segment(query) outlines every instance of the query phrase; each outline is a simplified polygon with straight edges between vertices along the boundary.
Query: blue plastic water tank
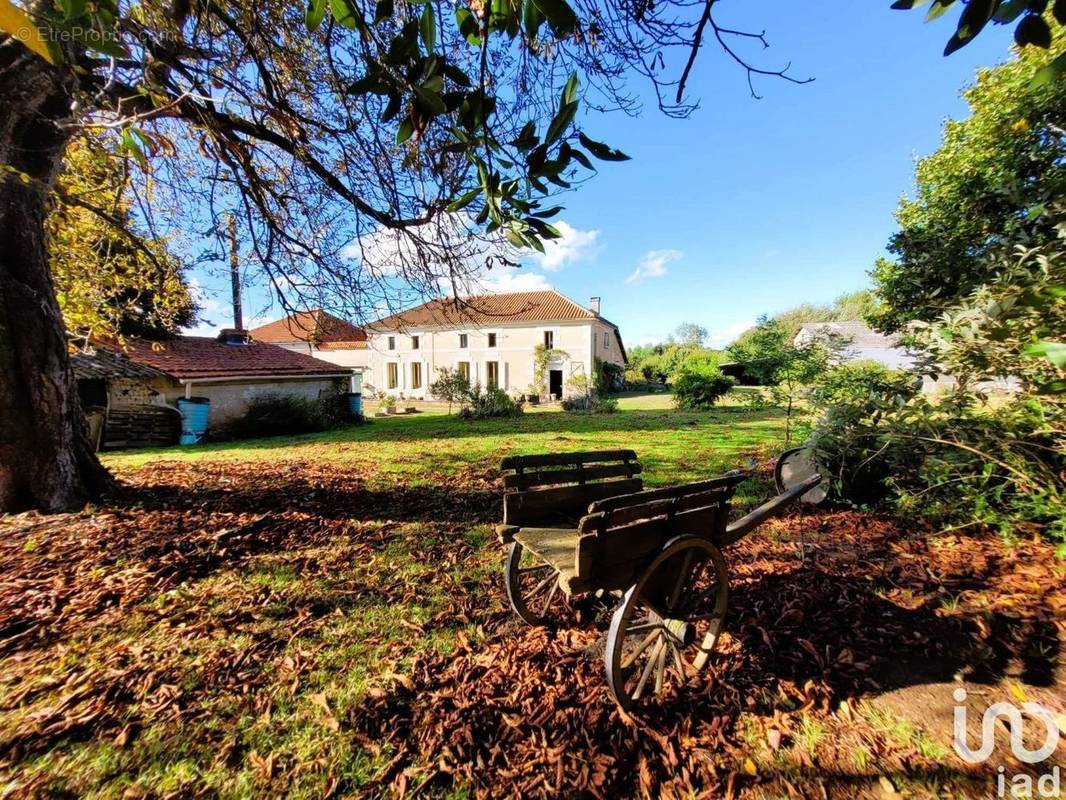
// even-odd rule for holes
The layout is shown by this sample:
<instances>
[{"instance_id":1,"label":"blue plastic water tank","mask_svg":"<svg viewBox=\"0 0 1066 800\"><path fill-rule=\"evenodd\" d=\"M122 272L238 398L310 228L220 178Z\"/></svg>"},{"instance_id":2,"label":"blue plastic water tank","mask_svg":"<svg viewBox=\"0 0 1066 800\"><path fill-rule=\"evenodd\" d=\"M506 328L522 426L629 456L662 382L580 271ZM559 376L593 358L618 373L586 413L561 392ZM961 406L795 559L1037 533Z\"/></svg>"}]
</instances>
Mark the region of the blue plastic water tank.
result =
<instances>
[{"instance_id":1,"label":"blue plastic water tank","mask_svg":"<svg viewBox=\"0 0 1066 800\"><path fill-rule=\"evenodd\" d=\"M208 419L210 407L210 399L202 397L179 398L176 404L182 419L182 428L179 443L183 445L194 445L203 442L208 428Z\"/></svg>"},{"instance_id":2,"label":"blue plastic water tank","mask_svg":"<svg viewBox=\"0 0 1066 800\"><path fill-rule=\"evenodd\" d=\"M350 417L357 418L362 416L361 392L349 392L345 394L347 401L348 409Z\"/></svg>"}]
</instances>

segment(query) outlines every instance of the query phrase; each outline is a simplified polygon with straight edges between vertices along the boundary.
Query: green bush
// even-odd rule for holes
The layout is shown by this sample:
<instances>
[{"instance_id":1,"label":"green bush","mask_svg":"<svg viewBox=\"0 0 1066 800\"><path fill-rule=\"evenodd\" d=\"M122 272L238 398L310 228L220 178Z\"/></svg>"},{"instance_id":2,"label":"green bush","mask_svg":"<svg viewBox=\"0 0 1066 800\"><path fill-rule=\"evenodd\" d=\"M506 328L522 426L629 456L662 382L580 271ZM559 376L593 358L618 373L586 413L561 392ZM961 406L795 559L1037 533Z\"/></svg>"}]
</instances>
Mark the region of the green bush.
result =
<instances>
[{"instance_id":1,"label":"green bush","mask_svg":"<svg viewBox=\"0 0 1066 800\"><path fill-rule=\"evenodd\" d=\"M293 435L327 430L343 424L347 419L342 396L336 395L315 400L307 398L287 396L272 393L255 397L250 401L248 409L242 417L228 425L224 431L225 436L238 439Z\"/></svg>"},{"instance_id":2,"label":"green bush","mask_svg":"<svg viewBox=\"0 0 1066 800\"><path fill-rule=\"evenodd\" d=\"M563 399L561 405L564 411L571 412L599 414L615 413L618 409L618 401L613 398L604 398L594 394L571 396Z\"/></svg>"},{"instance_id":3,"label":"green bush","mask_svg":"<svg viewBox=\"0 0 1066 800\"><path fill-rule=\"evenodd\" d=\"M459 418L467 420L515 417L523 415L523 404L513 399L500 388L490 388L484 391L480 384L475 384L463 399L463 405L458 414Z\"/></svg>"},{"instance_id":4,"label":"green bush","mask_svg":"<svg viewBox=\"0 0 1066 800\"><path fill-rule=\"evenodd\" d=\"M809 395L809 403L822 413L811 433L808 445L815 459L831 479L831 491L837 498L859 504L877 504L892 494L890 482L894 474L917 470L918 463L909 463L910 447L892 445L884 440L883 418L916 397L920 389L920 379L908 373L890 370L870 362L844 365L829 371Z\"/></svg>"},{"instance_id":5,"label":"green bush","mask_svg":"<svg viewBox=\"0 0 1066 800\"><path fill-rule=\"evenodd\" d=\"M688 410L706 410L712 408L718 400L734 387L734 379L723 375L718 369L687 372L680 375L673 385L674 401L678 408Z\"/></svg>"}]
</instances>

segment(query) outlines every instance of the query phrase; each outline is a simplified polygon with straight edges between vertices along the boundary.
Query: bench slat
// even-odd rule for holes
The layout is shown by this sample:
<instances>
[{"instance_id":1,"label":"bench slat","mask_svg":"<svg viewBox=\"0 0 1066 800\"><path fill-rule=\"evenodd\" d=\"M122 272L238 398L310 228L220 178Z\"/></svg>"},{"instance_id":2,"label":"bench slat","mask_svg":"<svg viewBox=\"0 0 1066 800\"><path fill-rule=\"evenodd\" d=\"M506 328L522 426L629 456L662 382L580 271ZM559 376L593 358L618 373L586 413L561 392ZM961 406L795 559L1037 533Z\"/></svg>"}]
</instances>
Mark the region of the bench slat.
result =
<instances>
[{"instance_id":1,"label":"bench slat","mask_svg":"<svg viewBox=\"0 0 1066 800\"><path fill-rule=\"evenodd\" d=\"M750 473L745 472L692 483L649 490L629 495L618 495L600 500L590 505L589 514L603 511L611 511L617 508L664 499L669 499L706 492L716 489L734 487L750 477Z\"/></svg>"},{"instance_id":2,"label":"bench slat","mask_svg":"<svg viewBox=\"0 0 1066 800\"><path fill-rule=\"evenodd\" d=\"M562 517L571 517L571 523L575 525L590 503L620 493L639 492L642 487L641 478L627 479L551 488L544 488L527 491L511 492L504 495L504 523L515 525L531 525Z\"/></svg>"},{"instance_id":3,"label":"bench slat","mask_svg":"<svg viewBox=\"0 0 1066 800\"><path fill-rule=\"evenodd\" d=\"M525 489L537 486L556 485L585 482L615 477L630 477L643 471L639 463L634 462L629 464L607 464L586 466L570 469L547 470L509 474L504 476L503 480L505 488L516 488Z\"/></svg>"},{"instance_id":4,"label":"bench slat","mask_svg":"<svg viewBox=\"0 0 1066 800\"><path fill-rule=\"evenodd\" d=\"M636 460L636 452L630 449L590 451L509 456L502 459L500 465L500 470L510 470L546 466L560 466L613 461Z\"/></svg>"},{"instance_id":5,"label":"bench slat","mask_svg":"<svg viewBox=\"0 0 1066 800\"><path fill-rule=\"evenodd\" d=\"M594 512L586 515L579 521L579 531L588 532L616 528L643 520L671 517L685 512L706 508L719 508L728 503L735 489L727 486L686 495L669 498L663 498L622 506L609 511ZM644 496L646 492L628 496L636 498ZM592 504L592 508L600 504Z\"/></svg>"}]
</instances>

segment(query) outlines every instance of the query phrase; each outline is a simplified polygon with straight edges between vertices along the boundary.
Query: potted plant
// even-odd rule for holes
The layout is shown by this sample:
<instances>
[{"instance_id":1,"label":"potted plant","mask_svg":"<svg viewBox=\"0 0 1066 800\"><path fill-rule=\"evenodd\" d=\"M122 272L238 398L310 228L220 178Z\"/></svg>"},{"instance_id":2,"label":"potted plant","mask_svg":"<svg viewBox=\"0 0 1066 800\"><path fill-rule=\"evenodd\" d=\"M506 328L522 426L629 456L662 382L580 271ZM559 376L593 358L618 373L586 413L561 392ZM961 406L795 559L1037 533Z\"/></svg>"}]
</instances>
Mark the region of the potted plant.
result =
<instances>
[{"instance_id":1,"label":"potted plant","mask_svg":"<svg viewBox=\"0 0 1066 800\"><path fill-rule=\"evenodd\" d=\"M376 416L386 416L395 413L396 405L396 398L384 392L379 392L377 396L377 407Z\"/></svg>"}]
</instances>

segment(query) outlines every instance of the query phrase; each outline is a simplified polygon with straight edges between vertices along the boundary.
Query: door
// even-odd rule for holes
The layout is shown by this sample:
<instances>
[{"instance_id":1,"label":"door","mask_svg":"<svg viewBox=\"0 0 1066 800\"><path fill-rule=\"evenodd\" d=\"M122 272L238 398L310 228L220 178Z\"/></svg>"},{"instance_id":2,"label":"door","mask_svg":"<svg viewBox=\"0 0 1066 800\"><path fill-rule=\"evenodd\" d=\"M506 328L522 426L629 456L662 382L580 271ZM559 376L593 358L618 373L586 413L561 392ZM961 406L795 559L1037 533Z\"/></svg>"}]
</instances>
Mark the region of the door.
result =
<instances>
[{"instance_id":1,"label":"door","mask_svg":"<svg viewBox=\"0 0 1066 800\"><path fill-rule=\"evenodd\" d=\"M556 398L561 398L563 386L563 371L560 369L551 369L549 372L549 391L550 395Z\"/></svg>"}]
</instances>

